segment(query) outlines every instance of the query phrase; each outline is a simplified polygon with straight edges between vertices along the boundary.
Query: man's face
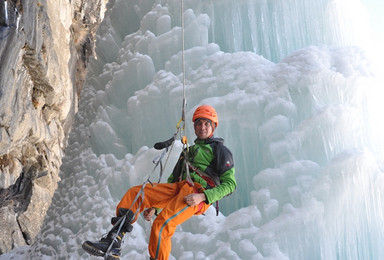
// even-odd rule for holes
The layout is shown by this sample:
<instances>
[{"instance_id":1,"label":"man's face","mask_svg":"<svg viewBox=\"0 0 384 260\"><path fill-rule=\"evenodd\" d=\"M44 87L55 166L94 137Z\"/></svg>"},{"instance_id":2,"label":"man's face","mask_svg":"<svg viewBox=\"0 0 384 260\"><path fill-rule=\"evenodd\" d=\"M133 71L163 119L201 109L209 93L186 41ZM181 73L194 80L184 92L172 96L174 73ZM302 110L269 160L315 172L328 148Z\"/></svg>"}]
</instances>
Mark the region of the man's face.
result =
<instances>
[{"instance_id":1,"label":"man's face","mask_svg":"<svg viewBox=\"0 0 384 260\"><path fill-rule=\"evenodd\" d=\"M209 138L212 134L213 130L212 123L210 120L206 119L197 119L194 124L194 128L196 136L200 139L205 139Z\"/></svg>"}]
</instances>

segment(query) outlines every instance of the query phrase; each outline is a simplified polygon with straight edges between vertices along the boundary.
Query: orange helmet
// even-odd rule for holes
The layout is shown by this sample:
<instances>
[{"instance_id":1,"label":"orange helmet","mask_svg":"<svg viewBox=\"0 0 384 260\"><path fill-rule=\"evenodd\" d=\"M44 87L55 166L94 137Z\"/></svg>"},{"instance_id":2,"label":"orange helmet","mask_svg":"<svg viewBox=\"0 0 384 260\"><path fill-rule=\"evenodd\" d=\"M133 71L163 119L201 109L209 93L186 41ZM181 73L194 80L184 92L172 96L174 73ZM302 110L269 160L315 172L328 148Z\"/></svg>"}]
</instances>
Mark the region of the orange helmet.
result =
<instances>
[{"instance_id":1,"label":"orange helmet","mask_svg":"<svg viewBox=\"0 0 384 260\"><path fill-rule=\"evenodd\" d=\"M218 118L217 113L214 108L208 105L200 105L195 111L193 115L192 121L195 122L195 120L199 119L200 118L208 119L215 123L215 127L217 127L219 122L218 123Z\"/></svg>"}]
</instances>

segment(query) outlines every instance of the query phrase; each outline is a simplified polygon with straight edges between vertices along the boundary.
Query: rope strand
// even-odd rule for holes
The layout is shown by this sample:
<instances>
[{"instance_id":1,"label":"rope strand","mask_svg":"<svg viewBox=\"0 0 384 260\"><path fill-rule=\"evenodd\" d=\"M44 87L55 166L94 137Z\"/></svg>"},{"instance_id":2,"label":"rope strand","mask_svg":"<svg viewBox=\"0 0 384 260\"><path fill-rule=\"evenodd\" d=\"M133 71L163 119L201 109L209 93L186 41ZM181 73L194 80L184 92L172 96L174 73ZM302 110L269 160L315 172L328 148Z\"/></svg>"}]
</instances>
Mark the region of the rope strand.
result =
<instances>
[{"instance_id":1,"label":"rope strand","mask_svg":"<svg viewBox=\"0 0 384 260\"><path fill-rule=\"evenodd\" d=\"M188 154L189 150L188 141L185 134L186 124L185 117L186 101L185 80L185 57L184 53L185 49L185 34L184 13L184 2L185 1L181 0L181 21L182 43L182 78L183 90L182 119L184 124L183 129L183 133L181 137L181 138L183 145L183 149L184 159L187 163L188 159ZM191 178L188 165L185 163L186 176L186 180L190 183L190 185L194 186L194 184Z\"/></svg>"},{"instance_id":2,"label":"rope strand","mask_svg":"<svg viewBox=\"0 0 384 260\"><path fill-rule=\"evenodd\" d=\"M182 76L183 94L182 113L182 119L184 124L183 128L185 131L185 114L186 102L185 83L185 57L184 53L185 47L185 33L184 28L185 30L184 17L184 2L185 1L181 0L181 30L182 36L181 34L182 40L182 48L181 52L182 56Z\"/></svg>"}]
</instances>

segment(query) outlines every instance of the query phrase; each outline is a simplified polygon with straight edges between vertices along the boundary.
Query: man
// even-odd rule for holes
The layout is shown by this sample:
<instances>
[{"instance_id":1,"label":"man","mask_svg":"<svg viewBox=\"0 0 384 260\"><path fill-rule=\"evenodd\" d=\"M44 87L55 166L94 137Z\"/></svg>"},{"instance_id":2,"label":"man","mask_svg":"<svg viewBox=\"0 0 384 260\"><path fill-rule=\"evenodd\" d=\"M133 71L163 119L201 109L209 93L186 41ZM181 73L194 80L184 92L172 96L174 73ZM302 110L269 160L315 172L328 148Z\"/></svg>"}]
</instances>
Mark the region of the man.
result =
<instances>
[{"instance_id":1,"label":"man","mask_svg":"<svg viewBox=\"0 0 384 260\"><path fill-rule=\"evenodd\" d=\"M182 153L172 173L168 179L168 183L146 184L144 189L145 199L135 199L141 189L141 185L130 188L121 200L116 209L117 217L112 218L112 224L125 215L127 216L122 228L119 233L117 224L106 236L97 242L85 241L82 248L91 255L103 256L112 242L111 254L108 259L119 259L121 241L125 233L132 230L132 225L137 218L136 210L143 213L145 220L151 220L152 216L156 214L157 216L152 225L148 248L151 259L162 260L167 260L171 251L171 238L176 229L177 225L181 224L192 216L202 214L206 211L211 204L232 193L236 187L235 172L233 158L231 152L223 143L223 139L213 137L214 130L218 125L218 118L215 109L207 105L202 105L197 108L193 116L194 128L197 138L194 145ZM161 211L157 214L155 213L159 208ZM114 236L118 239L113 240Z\"/></svg>"}]
</instances>

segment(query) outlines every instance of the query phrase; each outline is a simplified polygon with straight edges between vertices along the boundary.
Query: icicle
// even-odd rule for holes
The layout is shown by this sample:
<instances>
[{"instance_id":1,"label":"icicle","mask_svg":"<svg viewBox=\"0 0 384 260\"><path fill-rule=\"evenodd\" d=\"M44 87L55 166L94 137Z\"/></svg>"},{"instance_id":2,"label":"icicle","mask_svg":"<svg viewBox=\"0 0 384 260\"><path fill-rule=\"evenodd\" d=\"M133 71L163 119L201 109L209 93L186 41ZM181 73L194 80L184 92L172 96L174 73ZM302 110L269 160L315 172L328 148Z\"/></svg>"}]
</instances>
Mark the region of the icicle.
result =
<instances>
[{"instance_id":1,"label":"icicle","mask_svg":"<svg viewBox=\"0 0 384 260\"><path fill-rule=\"evenodd\" d=\"M15 9L15 11L14 11L17 18L16 19L16 32L18 30L20 21L21 15L18 10L16 6Z\"/></svg>"},{"instance_id":2,"label":"icicle","mask_svg":"<svg viewBox=\"0 0 384 260\"><path fill-rule=\"evenodd\" d=\"M4 5L5 19L5 25L8 26L8 13L7 8L8 10L7 4L7 0L5 0Z\"/></svg>"}]
</instances>

